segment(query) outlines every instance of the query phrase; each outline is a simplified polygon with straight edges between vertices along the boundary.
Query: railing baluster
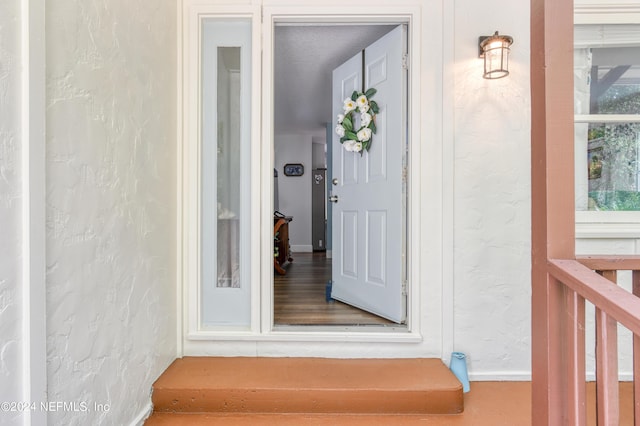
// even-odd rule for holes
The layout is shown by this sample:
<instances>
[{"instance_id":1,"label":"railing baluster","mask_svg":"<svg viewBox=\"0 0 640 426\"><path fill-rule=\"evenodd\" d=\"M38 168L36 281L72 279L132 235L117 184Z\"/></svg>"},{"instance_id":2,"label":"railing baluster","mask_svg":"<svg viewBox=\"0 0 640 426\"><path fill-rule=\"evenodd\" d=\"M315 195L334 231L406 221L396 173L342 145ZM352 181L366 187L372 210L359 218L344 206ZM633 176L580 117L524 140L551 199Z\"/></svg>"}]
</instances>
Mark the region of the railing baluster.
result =
<instances>
[{"instance_id":1,"label":"railing baluster","mask_svg":"<svg viewBox=\"0 0 640 426\"><path fill-rule=\"evenodd\" d=\"M640 337L634 333L633 338L633 374L634 382L633 386L634 400L634 422L635 426L640 426ZM640 298L640 271L634 270L632 274L632 283L633 281L632 290L634 295Z\"/></svg>"},{"instance_id":2,"label":"railing baluster","mask_svg":"<svg viewBox=\"0 0 640 426\"><path fill-rule=\"evenodd\" d=\"M576 292L565 286L566 319L565 320L565 341L567 345L567 378L566 376L568 390L567 395L568 424L579 426L586 425L585 350L585 299Z\"/></svg>"},{"instance_id":3,"label":"railing baluster","mask_svg":"<svg viewBox=\"0 0 640 426\"><path fill-rule=\"evenodd\" d=\"M597 402L596 407L597 411L598 425L606 426L619 424L618 379L617 359L618 355L617 348L617 322L600 309L596 308L596 386Z\"/></svg>"},{"instance_id":4,"label":"railing baluster","mask_svg":"<svg viewBox=\"0 0 640 426\"><path fill-rule=\"evenodd\" d=\"M618 373L617 328L617 322L601 309L596 308L596 389L597 401L596 405L598 425L606 426L619 424L619 396ZM617 270L597 271L614 284L617 283Z\"/></svg>"}]
</instances>

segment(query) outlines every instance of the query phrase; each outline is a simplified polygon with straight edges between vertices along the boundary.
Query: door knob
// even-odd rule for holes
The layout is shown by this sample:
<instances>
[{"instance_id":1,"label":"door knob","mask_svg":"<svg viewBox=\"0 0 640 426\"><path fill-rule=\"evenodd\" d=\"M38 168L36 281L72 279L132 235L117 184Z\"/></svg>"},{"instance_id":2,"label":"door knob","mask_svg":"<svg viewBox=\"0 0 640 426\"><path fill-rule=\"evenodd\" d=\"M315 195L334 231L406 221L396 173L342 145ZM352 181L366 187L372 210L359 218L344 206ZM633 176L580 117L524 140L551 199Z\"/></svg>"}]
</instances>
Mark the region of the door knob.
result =
<instances>
[{"instance_id":1,"label":"door knob","mask_svg":"<svg viewBox=\"0 0 640 426\"><path fill-rule=\"evenodd\" d=\"M332 184L335 186L339 185L338 184L338 180L337 178L333 178L332 180Z\"/></svg>"},{"instance_id":2,"label":"door knob","mask_svg":"<svg viewBox=\"0 0 640 426\"><path fill-rule=\"evenodd\" d=\"M329 197L329 201L333 203L337 203L338 201L338 196L336 195L332 195Z\"/></svg>"}]
</instances>

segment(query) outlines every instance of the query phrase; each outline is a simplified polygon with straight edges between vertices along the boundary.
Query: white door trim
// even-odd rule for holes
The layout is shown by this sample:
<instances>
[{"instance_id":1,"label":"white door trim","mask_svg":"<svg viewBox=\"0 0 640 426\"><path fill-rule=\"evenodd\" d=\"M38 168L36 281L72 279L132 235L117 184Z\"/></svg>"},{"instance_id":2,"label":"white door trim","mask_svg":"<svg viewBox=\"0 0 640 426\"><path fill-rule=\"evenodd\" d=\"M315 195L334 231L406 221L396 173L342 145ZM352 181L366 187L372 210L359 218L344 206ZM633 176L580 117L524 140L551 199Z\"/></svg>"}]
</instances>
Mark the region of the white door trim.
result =
<instances>
[{"instance_id":1,"label":"white door trim","mask_svg":"<svg viewBox=\"0 0 640 426\"><path fill-rule=\"evenodd\" d=\"M273 194L273 179L267 179L272 173L274 161L273 101L274 97L273 80L273 44L275 23L370 23L409 24L410 56L415 63L419 65L421 41L417 35L420 29L420 9L416 7L394 7L370 5L364 15L362 7L346 6L339 7L339 13L332 13L332 6L270 6L263 9L263 114L263 142L263 147L269 150L261 155L262 193ZM419 285L413 285L420 281L412 278L420 275L420 262L411 261L418 252L411 249L415 239L410 235L419 235L418 228L420 221L410 219L416 218L420 211L415 211L420 204L420 194L416 191L409 191L408 251L409 305L407 311L407 327L394 327L394 334L384 333L385 341L396 336L403 341L408 333L414 341L420 339L419 307L412 303L418 297ZM264 266L262 273L262 334L277 337L291 334L279 328L273 329L273 269L268 262L272 243L271 229L273 206L271 201L262 204L262 234L263 242L261 262ZM409 95L410 109L413 113L409 118L411 129L409 139L410 158L420 156L420 144L410 142L419 140L419 135L416 129L419 125L420 99ZM342 336L362 338L370 337L372 342L379 339L378 330L371 332L361 327L354 327L330 333L330 339ZM420 84L416 67L410 65L408 80L417 91ZM414 189L419 185L417 177L419 165L410 165L409 181Z\"/></svg>"},{"instance_id":2,"label":"white door trim","mask_svg":"<svg viewBox=\"0 0 640 426\"><path fill-rule=\"evenodd\" d=\"M22 130L22 162L21 166L23 223L22 228L22 280L23 292L22 296L23 330L23 400L37 404L46 401L47 383L46 348L46 289L45 192L46 188L45 173L46 104L45 73L45 0L21 0L21 16L22 104L21 108ZM25 425L36 424L47 425L46 412L37 410L25 410L23 420Z\"/></svg>"},{"instance_id":3,"label":"white door trim","mask_svg":"<svg viewBox=\"0 0 640 426\"><path fill-rule=\"evenodd\" d=\"M189 43L189 15L206 3L210 13L236 16L244 11L259 20L256 9L262 12L262 31L253 34L257 46L262 45L262 70L254 68L254 87L262 87L261 93L254 93L252 114L257 118L262 111L261 123L253 123L252 129L260 132L252 140L257 154L252 159L252 170L261 170L252 180L252 200L261 200L260 207L252 217L252 228L260 243L252 246L252 258L261 260L252 264L252 328L244 331L194 331L189 325L189 312L193 307L193 288L189 290L194 262L186 245L180 246L181 253L185 327L183 331L184 355L228 355L299 356L305 355L351 357L394 356L442 356L443 346L450 325L442 322L452 320L443 314L443 306L453 304L443 292L443 279L447 274L442 263L454 244L443 240L450 232L443 231L444 188L443 173L451 169L451 165L442 166L443 150L443 135L452 133L446 131L442 109L451 93L443 88L443 48L444 38L443 13L453 13L452 8L445 9L440 1L407 0L389 7L385 0L356 1L356 6L345 6L343 2L327 0L320 5L301 5L285 0L252 0L252 5L235 6L224 0L184 0L184 51L185 55L184 80L184 141L188 140L189 126L189 76L193 71L186 60L192 47ZM410 56L409 89L411 96L409 108L410 131L409 182L408 224L411 237L408 242L408 273L409 287L408 328L368 331L330 328L308 332L293 329L285 331L273 330L272 261L272 207L273 123L272 106L273 94L273 23L282 22L360 22L409 23ZM191 228L188 208L181 211L183 218L180 241L184 241ZM187 179L183 177L181 198L188 201L194 195ZM182 155L187 159L190 155L185 141ZM184 161L181 166L186 176L190 162ZM401 347L379 343L402 343Z\"/></svg>"}]
</instances>

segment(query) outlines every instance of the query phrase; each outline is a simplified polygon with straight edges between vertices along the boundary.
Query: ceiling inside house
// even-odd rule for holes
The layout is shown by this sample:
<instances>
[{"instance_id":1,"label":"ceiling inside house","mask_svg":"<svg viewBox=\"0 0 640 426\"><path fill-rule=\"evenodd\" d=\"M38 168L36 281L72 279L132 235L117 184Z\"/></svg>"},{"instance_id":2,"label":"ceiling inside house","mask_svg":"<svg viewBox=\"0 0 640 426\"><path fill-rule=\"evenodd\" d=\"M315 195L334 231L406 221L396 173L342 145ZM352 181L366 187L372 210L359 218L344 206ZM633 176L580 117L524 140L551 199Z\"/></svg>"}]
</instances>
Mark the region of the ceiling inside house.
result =
<instances>
[{"instance_id":1,"label":"ceiling inside house","mask_svg":"<svg viewBox=\"0 0 640 426\"><path fill-rule=\"evenodd\" d=\"M325 25L321 26L305 24L306 25L284 25L275 27L274 80L274 122L276 134L309 134L319 136L324 136L326 123L332 120L332 70L395 27L388 25Z\"/></svg>"}]
</instances>

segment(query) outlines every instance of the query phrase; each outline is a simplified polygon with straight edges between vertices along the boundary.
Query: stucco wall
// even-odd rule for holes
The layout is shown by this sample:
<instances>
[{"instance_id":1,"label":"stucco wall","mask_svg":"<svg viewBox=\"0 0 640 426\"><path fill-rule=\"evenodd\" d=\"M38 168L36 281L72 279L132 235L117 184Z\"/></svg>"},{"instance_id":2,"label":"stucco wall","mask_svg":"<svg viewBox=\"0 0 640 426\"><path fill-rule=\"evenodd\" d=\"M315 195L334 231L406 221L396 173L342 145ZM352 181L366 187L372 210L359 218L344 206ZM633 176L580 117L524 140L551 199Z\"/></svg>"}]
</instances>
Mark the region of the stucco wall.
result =
<instances>
[{"instance_id":1,"label":"stucco wall","mask_svg":"<svg viewBox=\"0 0 640 426\"><path fill-rule=\"evenodd\" d=\"M176 3L171 1L142 0L138 1L116 0L104 2L62 0L47 3L46 15L47 83L47 303L48 391L49 401L86 402L90 409L86 412L59 411L49 413L49 424L81 425L96 424L127 425L148 407L151 384L176 356L175 275L175 225ZM95 411L93 403L110 405L110 411Z\"/></svg>"},{"instance_id":2,"label":"stucco wall","mask_svg":"<svg viewBox=\"0 0 640 426\"><path fill-rule=\"evenodd\" d=\"M478 2L474 0L457 0L455 4L455 104L454 252L454 348L467 353L470 372L475 379L528 377L530 370L530 106L529 79L529 2L525 0ZM511 75L501 80L486 80L482 78L482 60L478 59L477 44L478 36L491 34L497 30L514 38L510 63Z\"/></svg>"},{"instance_id":3,"label":"stucco wall","mask_svg":"<svg viewBox=\"0 0 640 426\"><path fill-rule=\"evenodd\" d=\"M22 316L21 297L21 209L21 162L20 108L20 20L20 2L16 0L3 0L0 4L0 242L0 401L22 401L21 320ZM0 412L0 423L9 425L21 424L17 413Z\"/></svg>"}]
</instances>

